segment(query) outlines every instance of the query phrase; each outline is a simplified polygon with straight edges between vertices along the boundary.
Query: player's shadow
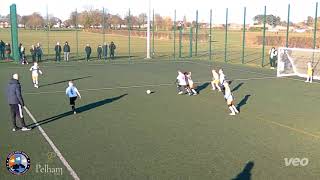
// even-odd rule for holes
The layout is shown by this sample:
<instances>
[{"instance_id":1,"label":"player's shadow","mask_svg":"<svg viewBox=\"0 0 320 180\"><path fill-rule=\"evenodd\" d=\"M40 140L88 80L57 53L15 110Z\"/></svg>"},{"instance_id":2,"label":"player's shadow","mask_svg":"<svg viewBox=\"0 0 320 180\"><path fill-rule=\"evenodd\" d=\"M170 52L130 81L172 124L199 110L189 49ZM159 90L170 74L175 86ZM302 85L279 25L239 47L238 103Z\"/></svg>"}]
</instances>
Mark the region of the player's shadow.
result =
<instances>
[{"instance_id":1,"label":"player's shadow","mask_svg":"<svg viewBox=\"0 0 320 180\"><path fill-rule=\"evenodd\" d=\"M243 172L241 172L234 178L231 180L251 180L251 174L252 176L251 172L254 166L254 162L252 161L251 161L247 163L242 171Z\"/></svg>"},{"instance_id":2,"label":"player's shadow","mask_svg":"<svg viewBox=\"0 0 320 180\"><path fill-rule=\"evenodd\" d=\"M232 92L237 91L244 83L242 82L240 83L235 87L230 91Z\"/></svg>"},{"instance_id":3,"label":"player's shadow","mask_svg":"<svg viewBox=\"0 0 320 180\"><path fill-rule=\"evenodd\" d=\"M107 104L111 103L120 99L128 95L127 93L116 97L110 98L105 99L100 101L95 102L79 107L76 109L77 113L81 113L104 105ZM73 111L67 111L69 112L62 113L58 115L45 119L29 125L32 129L37 127L38 126L46 124L63 118L68 116L73 115Z\"/></svg>"},{"instance_id":4,"label":"player's shadow","mask_svg":"<svg viewBox=\"0 0 320 180\"><path fill-rule=\"evenodd\" d=\"M199 93L203 90L208 87L209 83L210 82L206 82L202 84L197 87L197 92Z\"/></svg>"},{"instance_id":5,"label":"player's shadow","mask_svg":"<svg viewBox=\"0 0 320 180\"><path fill-rule=\"evenodd\" d=\"M246 96L237 104L237 108L240 112L241 107L245 105L246 105L248 100L251 95L249 93L248 95L244 95Z\"/></svg>"},{"instance_id":6,"label":"player's shadow","mask_svg":"<svg viewBox=\"0 0 320 180\"><path fill-rule=\"evenodd\" d=\"M73 81L84 79L92 77L93 76L84 76L86 77L81 77L77 78L64 80L55 82L42 85L39 87L44 87L54 85L63 83L68 82L72 80Z\"/></svg>"}]
</instances>

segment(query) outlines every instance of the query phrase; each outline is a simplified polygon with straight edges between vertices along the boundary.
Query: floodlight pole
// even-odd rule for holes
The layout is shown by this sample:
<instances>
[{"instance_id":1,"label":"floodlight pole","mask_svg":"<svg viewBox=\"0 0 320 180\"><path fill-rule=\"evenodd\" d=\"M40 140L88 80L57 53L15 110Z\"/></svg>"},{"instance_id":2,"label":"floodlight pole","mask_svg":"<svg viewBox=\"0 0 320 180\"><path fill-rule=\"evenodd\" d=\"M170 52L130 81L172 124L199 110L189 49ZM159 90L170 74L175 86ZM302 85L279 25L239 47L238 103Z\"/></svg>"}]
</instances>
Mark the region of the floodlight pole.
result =
<instances>
[{"instance_id":1,"label":"floodlight pole","mask_svg":"<svg viewBox=\"0 0 320 180\"><path fill-rule=\"evenodd\" d=\"M151 58L150 55L150 23L151 7L151 0L148 0L148 9L147 24L147 55L146 59L150 59Z\"/></svg>"}]
</instances>

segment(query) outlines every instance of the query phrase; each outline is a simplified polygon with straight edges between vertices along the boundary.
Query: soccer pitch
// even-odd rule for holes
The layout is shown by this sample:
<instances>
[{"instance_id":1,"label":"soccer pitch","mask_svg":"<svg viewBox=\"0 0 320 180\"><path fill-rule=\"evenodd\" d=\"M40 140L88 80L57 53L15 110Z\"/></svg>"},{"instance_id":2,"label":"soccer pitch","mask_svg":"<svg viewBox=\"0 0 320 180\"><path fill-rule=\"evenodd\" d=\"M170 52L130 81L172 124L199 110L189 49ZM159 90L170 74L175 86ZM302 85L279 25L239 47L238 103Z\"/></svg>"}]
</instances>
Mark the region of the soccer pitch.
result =
<instances>
[{"instance_id":1,"label":"soccer pitch","mask_svg":"<svg viewBox=\"0 0 320 180\"><path fill-rule=\"evenodd\" d=\"M126 61L100 62L41 63L40 67L44 74L40 77L40 89L33 88L29 69L31 65L1 64L0 71L1 89L4 89L12 73L19 73L26 106L63 157L80 179L135 179L139 180L182 179L220 179L306 179L310 180L319 178L320 169L319 152L320 127L318 106L320 102L318 96L320 83L307 84L297 78L276 78L275 71L242 65L203 61L138 60L130 62ZM0 179L21 179L21 177L10 174L4 165L7 154L15 150L25 151L31 159L31 168L22 178L27 179L73 179L69 171L44 137L28 114L24 112L27 124L36 128L27 132L12 132L8 106L4 94L0 100L1 117L0 136L0 159L3 163L0 167ZM237 107L242 111L236 116L229 116L229 111L221 93L211 90L211 67L217 68L222 67L228 79L232 81L231 86ZM177 95L175 83L177 70L191 71L195 82L199 85L199 96ZM77 100L78 114L72 115L65 92L67 81L73 79L83 98ZM308 158L307 166L286 166L285 158ZM56 168L62 168L62 175L37 171L37 166ZM149 95L145 94L148 89L155 92Z\"/></svg>"}]
</instances>

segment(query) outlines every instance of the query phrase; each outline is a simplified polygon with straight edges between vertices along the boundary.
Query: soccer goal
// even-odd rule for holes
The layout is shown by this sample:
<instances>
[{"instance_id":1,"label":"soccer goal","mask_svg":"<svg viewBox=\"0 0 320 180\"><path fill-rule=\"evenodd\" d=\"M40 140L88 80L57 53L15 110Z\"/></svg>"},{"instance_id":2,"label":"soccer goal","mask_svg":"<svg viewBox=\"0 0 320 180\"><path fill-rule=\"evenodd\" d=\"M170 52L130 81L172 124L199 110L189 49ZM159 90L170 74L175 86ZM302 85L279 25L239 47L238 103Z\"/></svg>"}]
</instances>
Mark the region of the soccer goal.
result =
<instances>
[{"instance_id":1,"label":"soccer goal","mask_svg":"<svg viewBox=\"0 0 320 180\"><path fill-rule=\"evenodd\" d=\"M282 48L278 48L278 58L277 73L277 77L292 76L307 77L307 63L310 62L312 63L313 71L313 78L319 80L320 78L320 67L319 63L320 59L320 50L310 49L294 48L290 48L280 47Z\"/></svg>"}]
</instances>

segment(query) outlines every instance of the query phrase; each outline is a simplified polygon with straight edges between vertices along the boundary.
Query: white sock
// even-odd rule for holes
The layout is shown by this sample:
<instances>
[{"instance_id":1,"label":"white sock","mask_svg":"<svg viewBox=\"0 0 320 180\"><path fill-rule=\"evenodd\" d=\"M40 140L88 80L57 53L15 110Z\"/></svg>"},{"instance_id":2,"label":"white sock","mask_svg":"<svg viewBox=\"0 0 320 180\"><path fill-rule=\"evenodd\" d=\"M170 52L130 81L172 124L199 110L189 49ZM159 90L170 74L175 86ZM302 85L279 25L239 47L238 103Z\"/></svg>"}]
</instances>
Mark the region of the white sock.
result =
<instances>
[{"instance_id":1,"label":"white sock","mask_svg":"<svg viewBox=\"0 0 320 180\"><path fill-rule=\"evenodd\" d=\"M231 113L235 113L233 108L231 107L233 106L229 106L229 108L231 112Z\"/></svg>"},{"instance_id":2,"label":"white sock","mask_svg":"<svg viewBox=\"0 0 320 180\"><path fill-rule=\"evenodd\" d=\"M38 85L38 80L37 81L36 79L35 84Z\"/></svg>"},{"instance_id":3,"label":"white sock","mask_svg":"<svg viewBox=\"0 0 320 180\"><path fill-rule=\"evenodd\" d=\"M233 108L236 113L240 113L239 112L235 106L234 105L230 106Z\"/></svg>"},{"instance_id":4,"label":"white sock","mask_svg":"<svg viewBox=\"0 0 320 180\"><path fill-rule=\"evenodd\" d=\"M194 94L197 94L197 92L193 89L191 89Z\"/></svg>"}]
</instances>

